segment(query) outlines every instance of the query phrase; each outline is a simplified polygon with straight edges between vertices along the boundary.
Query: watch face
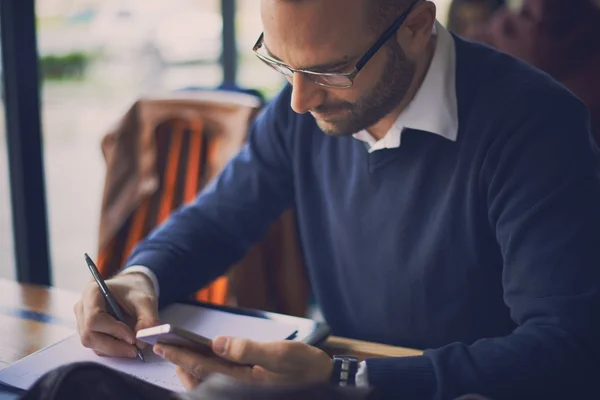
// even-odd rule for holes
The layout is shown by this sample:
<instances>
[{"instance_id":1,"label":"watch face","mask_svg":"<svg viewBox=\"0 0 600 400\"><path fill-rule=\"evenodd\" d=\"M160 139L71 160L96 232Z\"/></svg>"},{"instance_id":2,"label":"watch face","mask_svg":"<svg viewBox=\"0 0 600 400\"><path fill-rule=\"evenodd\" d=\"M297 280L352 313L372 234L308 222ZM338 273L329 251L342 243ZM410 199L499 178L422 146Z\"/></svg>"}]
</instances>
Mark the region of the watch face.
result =
<instances>
[{"instance_id":1,"label":"watch face","mask_svg":"<svg viewBox=\"0 0 600 400\"><path fill-rule=\"evenodd\" d=\"M343 360L354 361L358 361L358 358L353 356L335 355L333 357L334 362L336 359Z\"/></svg>"}]
</instances>

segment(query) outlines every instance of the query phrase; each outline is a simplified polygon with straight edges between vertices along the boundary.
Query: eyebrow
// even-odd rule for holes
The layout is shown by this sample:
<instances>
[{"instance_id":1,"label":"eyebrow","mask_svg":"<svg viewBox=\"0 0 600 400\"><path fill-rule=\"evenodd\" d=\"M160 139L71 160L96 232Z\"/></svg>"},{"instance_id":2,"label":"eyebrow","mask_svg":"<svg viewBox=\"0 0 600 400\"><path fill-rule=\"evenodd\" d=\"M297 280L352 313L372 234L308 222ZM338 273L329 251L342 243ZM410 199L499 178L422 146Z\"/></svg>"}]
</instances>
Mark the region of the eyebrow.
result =
<instances>
[{"instance_id":1,"label":"eyebrow","mask_svg":"<svg viewBox=\"0 0 600 400\"><path fill-rule=\"evenodd\" d=\"M351 57L346 57L345 59L327 63L298 68L294 68L296 69L303 70L315 72L324 72L348 65L353 58ZM263 45L269 56L287 66L285 62L271 52L263 41Z\"/></svg>"}]
</instances>

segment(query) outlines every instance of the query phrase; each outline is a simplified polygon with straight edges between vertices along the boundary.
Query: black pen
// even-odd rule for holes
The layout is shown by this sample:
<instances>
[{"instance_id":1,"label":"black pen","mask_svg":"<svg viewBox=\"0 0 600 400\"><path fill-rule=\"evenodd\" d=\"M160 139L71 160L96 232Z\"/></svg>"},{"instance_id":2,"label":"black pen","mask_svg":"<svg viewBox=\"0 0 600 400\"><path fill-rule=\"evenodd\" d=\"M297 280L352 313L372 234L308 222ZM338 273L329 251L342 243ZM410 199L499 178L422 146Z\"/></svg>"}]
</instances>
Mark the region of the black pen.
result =
<instances>
[{"instance_id":1,"label":"black pen","mask_svg":"<svg viewBox=\"0 0 600 400\"><path fill-rule=\"evenodd\" d=\"M126 320L118 304L113 297L104 281L99 272L96 266L86 252L85 255L85 259L89 269L99 287L102 294L104 298L108 305L108 307L112 314L117 320L126 324ZM139 348L134 344L137 351L137 355L140 360L144 362L144 358Z\"/></svg>"}]
</instances>

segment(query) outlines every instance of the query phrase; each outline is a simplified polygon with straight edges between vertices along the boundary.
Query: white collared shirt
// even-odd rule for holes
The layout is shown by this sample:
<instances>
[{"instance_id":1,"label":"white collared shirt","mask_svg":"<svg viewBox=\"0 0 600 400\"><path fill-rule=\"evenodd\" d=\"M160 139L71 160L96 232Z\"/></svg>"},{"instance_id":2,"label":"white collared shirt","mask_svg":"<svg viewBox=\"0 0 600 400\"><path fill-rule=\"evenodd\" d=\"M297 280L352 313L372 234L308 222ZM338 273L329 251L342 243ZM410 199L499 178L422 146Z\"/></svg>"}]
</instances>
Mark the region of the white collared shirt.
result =
<instances>
[{"instance_id":1,"label":"white collared shirt","mask_svg":"<svg viewBox=\"0 0 600 400\"><path fill-rule=\"evenodd\" d=\"M433 32L436 37L436 44L433 57L429 68L421 85L413 99L398 117L390 129L384 137L377 140L366 130L355 133L353 137L366 143L369 153L383 149L390 149L400 147L403 130L409 128L436 134L452 141L456 141L458 132L458 114L456 92L456 62L455 45L453 37L440 23L436 21Z\"/></svg>"}]
</instances>

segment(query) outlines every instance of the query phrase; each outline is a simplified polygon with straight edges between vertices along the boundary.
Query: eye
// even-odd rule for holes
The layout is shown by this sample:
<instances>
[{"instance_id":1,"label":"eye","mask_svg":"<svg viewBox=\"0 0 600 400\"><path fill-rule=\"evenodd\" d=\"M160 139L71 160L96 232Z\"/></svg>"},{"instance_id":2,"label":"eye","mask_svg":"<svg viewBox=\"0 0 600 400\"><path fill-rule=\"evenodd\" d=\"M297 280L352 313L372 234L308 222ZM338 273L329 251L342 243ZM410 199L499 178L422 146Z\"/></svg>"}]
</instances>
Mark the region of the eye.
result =
<instances>
[{"instance_id":1,"label":"eye","mask_svg":"<svg viewBox=\"0 0 600 400\"><path fill-rule=\"evenodd\" d=\"M337 73L346 72L349 68L349 64L347 64L337 67L334 68L327 71L325 72L330 73Z\"/></svg>"}]
</instances>

